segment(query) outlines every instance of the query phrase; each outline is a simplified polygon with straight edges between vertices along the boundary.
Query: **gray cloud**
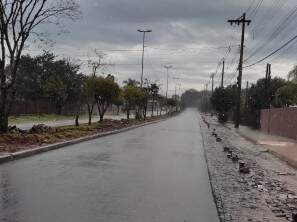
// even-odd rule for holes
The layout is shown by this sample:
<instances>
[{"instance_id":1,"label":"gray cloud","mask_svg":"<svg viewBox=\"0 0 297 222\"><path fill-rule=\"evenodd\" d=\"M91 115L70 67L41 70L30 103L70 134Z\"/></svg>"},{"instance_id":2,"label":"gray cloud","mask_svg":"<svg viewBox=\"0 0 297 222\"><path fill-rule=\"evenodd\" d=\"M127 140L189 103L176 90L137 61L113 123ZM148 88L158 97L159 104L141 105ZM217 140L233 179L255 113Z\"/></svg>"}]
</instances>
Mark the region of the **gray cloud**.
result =
<instances>
[{"instance_id":1,"label":"gray cloud","mask_svg":"<svg viewBox=\"0 0 297 222\"><path fill-rule=\"evenodd\" d=\"M50 35L56 43L52 50L61 56L67 56L85 61L95 48L104 51L108 54L107 61L114 64L105 71L115 73L120 82L129 77L140 78L141 51L107 51L113 49L127 49L140 50L142 37L136 30L140 28L149 28L154 31L146 36L145 76L153 81L158 80L165 86L165 73L164 64L170 64L174 67L170 72L170 77L179 77L180 81L171 79L170 90L174 89L174 82L181 82L184 88L194 88L201 89L205 83L209 81L210 74L216 71L218 62L222 57L226 57L226 83L234 81L236 75L232 74L238 64L238 47L233 47L229 53L221 46L238 45L240 41L240 28L235 26L231 27L226 20L239 17L249 6L252 1L242 0L182 0L152 0L148 1L142 0L78 0L83 13L83 18L76 22L64 21L64 27L71 32L63 35ZM246 48L246 56L250 55L256 48L262 45L276 27L296 5L295 0L264 0L260 8L252 17L253 22L247 31ZM289 51L285 51L280 57L272 58L273 75L285 76L295 63L294 50L297 46L292 44ZM256 61L279 46L297 32L293 32L296 22L295 16L291 23L287 26L285 30L247 63ZM244 70L244 79L254 81L265 74L265 62L250 69ZM43 27L43 31L54 33L58 30L54 27ZM216 77L216 83L219 84L219 72ZM82 70L87 73L87 67L83 65ZM255 3L251 8L250 13L255 7Z\"/></svg>"}]
</instances>

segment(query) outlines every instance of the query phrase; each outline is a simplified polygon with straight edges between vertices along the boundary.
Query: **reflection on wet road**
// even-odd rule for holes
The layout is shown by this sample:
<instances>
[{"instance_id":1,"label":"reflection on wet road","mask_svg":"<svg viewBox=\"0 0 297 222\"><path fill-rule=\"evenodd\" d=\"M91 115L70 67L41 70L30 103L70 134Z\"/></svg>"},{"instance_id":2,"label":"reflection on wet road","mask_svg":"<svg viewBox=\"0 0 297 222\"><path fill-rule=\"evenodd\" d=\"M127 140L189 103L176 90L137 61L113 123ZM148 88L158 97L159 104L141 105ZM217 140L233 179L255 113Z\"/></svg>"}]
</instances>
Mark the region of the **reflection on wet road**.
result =
<instances>
[{"instance_id":1,"label":"reflection on wet road","mask_svg":"<svg viewBox=\"0 0 297 222\"><path fill-rule=\"evenodd\" d=\"M87 142L2 165L0 167L0 221L13 222L132 222L212 222L218 221L215 207L211 193L198 123L198 112L191 110L187 110L179 116L157 124L144 127L124 133Z\"/></svg>"}]
</instances>

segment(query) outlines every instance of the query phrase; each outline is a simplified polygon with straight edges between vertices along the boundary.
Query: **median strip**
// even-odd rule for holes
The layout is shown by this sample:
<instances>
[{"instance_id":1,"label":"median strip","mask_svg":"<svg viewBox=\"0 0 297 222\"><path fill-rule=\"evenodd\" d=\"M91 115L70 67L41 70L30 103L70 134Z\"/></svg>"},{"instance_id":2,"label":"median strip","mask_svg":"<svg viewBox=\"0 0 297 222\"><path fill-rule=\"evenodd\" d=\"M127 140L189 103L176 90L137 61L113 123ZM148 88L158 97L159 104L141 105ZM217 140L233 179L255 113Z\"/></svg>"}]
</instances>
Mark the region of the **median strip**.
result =
<instances>
[{"instance_id":1,"label":"median strip","mask_svg":"<svg viewBox=\"0 0 297 222\"><path fill-rule=\"evenodd\" d=\"M144 123L138 123L134 125L126 127L109 131L97 133L77 138L51 144L41 146L30 149L14 152L0 156L0 164L19 159L46 152L58 149L64 147L72 145L91 140L99 138L124 132L131 130L148 125L158 123L165 120L169 118L168 116L161 118L148 121Z\"/></svg>"}]
</instances>

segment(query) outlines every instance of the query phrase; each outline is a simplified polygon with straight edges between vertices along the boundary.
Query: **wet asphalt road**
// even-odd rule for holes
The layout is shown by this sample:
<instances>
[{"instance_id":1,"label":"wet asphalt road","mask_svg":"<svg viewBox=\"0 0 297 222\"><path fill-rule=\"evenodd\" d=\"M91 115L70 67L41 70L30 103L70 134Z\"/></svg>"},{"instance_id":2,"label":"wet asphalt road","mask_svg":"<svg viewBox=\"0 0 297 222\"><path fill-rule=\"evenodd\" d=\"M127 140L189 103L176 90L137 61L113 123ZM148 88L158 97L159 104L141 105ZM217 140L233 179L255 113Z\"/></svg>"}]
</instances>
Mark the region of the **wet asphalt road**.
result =
<instances>
[{"instance_id":1,"label":"wet asphalt road","mask_svg":"<svg viewBox=\"0 0 297 222\"><path fill-rule=\"evenodd\" d=\"M218 222L215 206L211 192L198 123L198 113L193 110L188 110L178 116L160 123L140 128L120 134L82 143L62 149L23 159L0 166L0 221L13 222L130 222Z\"/></svg>"}]
</instances>

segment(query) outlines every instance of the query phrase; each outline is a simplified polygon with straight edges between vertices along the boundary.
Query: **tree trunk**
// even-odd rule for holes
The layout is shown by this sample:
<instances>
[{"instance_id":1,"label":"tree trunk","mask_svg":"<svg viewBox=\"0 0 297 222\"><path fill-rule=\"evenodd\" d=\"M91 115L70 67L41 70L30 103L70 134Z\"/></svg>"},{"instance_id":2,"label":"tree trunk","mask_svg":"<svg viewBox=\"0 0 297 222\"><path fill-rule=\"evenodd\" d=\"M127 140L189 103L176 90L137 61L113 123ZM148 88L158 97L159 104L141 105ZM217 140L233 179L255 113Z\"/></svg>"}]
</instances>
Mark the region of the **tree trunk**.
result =
<instances>
[{"instance_id":1,"label":"tree trunk","mask_svg":"<svg viewBox=\"0 0 297 222\"><path fill-rule=\"evenodd\" d=\"M4 133L8 132L9 128L8 123L8 119L10 111L11 110L14 99L14 95L16 95L12 92L9 92L5 89L4 89L0 91L1 98L0 96L0 133ZM9 100L9 94L11 98Z\"/></svg>"},{"instance_id":2,"label":"tree trunk","mask_svg":"<svg viewBox=\"0 0 297 222\"><path fill-rule=\"evenodd\" d=\"M77 114L75 118L75 126L77 126L78 128L79 124L79 114Z\"/></svg>"},{"instance_id":3,"label":"tree trunk","mask_svg":"<svg viewBox=\"0 0 297 222\"><path fill-rule=\"evenodd\" d=\"M120 111L120 107L121 106L117 105L117 115L119 115Z\"/></svg>"},{"instance_id":4,"label":"tree trunk","mask_svg":"<svg viewBox=\"0 0 297 222\"><path fill-rule=\"evenodd\" d=\"M99 122L102 123L103 122L104 114L104 106L103 104L101 108L101 104L98 103L97 105L98 107L98 111L100 119Z\"/></svg>"},{"instance_id":5,"label":"tree trunk","mask_svg":"<svg viewBox=\"0 0 297 222\"><path fill-rule=\"evenodd\" d=\"M100 118L100 121L98 122L102 123L104 119L104 114L99 114Z\"/></svg>"},{"instance_id":6,"label":"tree trunk","mask_svg":"<svg viewBox=\"0 0 297 222\"><path fill-rule=\"evenodd\" d=\"M62 113L62 105L61 104L57 104L56 107L56 113L57 115L61 115Z\"/></svg>"},{"instance_id":7,"label":"tree trunk","mask_svg":"<svg viewBox=\"0 0 297 222\"><path fill-rule=\"evenodd\" d=\"M0 113L0 133L4 133L8 132L8 115Z\"/></svg>"},{"instance_id":8,"label":"tree trunk","mask_svg":"<svg viewBox=\"0 0 297 222\"><path fill-rule=\"evenodd\" d=\"M88 125L91 125L92 123L92 119L93 109L94 105L92 104L93 105L87 104L88 112Z\"/></svg>"},{"instance_id":9,"label":"tree trunk","mask_svg":"<svg viewBox=\"0 0 297 222\"><path fill-rule=\"evenodd\" d=\"M152 113L151 112L151 117L155 116L154 115L154 98L152 101L151 111Z\"/></svg>"},{"instance_id":10,"label":"tree trunk","mask_svg":"<svg viewBox=\"0 0 297 222\"><path fill-rule=\"evenodd\" d=\"M127 120L130 120L130 110L128 108L126 112L127 116Z\"/></svg>"}]
</instances>

